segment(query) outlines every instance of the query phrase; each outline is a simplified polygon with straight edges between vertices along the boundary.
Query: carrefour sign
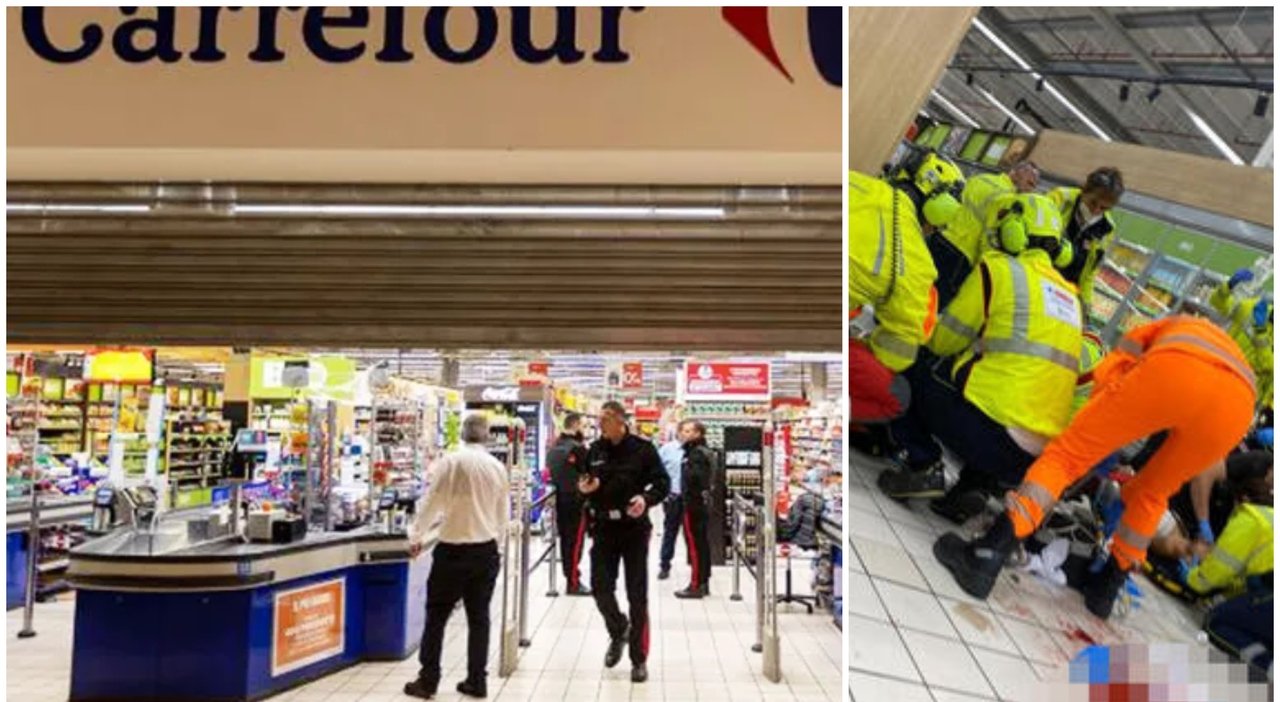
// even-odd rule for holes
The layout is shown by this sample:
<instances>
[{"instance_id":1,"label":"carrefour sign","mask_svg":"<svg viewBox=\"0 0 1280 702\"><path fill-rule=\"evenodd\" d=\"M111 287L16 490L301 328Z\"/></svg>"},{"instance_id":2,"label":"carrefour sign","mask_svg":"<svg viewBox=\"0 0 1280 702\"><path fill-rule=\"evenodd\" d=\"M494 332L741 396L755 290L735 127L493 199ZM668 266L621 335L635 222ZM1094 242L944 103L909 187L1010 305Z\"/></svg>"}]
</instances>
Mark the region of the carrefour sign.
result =
<instances>
[{"instance_id":1,"label":"carrefour sign","mask_svg":"<svg viewBox=\"0 0 1280 702\"><path fill-rule=\"evenodd\" d=\"M353 180L381 179L387 182L627 182L840 183L842 132L842 8L758 7L232 7L40 7L7 9L8 177L44 179Z\"/></svg>"},{"instance_id":2,"label":"carrefour sign","mask_svg":"<svg viewBox=\"0 0 1280 702\"><path fill-rule=\"evenodd\" d=\"M446 63L465 64L485 59L503 39L516 59L526 64L595 62L605 64L626 62L630 57L622 47L624 14L640 12L645 8L602 8L591 13L599 29L592 47L579 46L578 24L583 13L577 8L556 8L554 18L535 35L532 8L509 8L504 19L494 7L424 7L421 19L410 24L405 7L377 8L377 18L367 6L298 8L276 7L202 7L180 19L195 25L194 41L186 44L179 36L180 21L177 7L163 7L145 10L134 7L119 8L117 22L84 22L73 39L54 39L46 22L49 11L42 7L22 8L22 33L28 47L42 59L55 63L78 63L106 51L126 63L220 63L229 59L219 38L225 23L250 24L257 39L243 58L252 63L282 63L294 57L281 48L280 35L288 31L300 36L305 53L326 63L347 63L363 59L384 63L411 62L424 54ZM456 28L468 23L465 33Z\"/></svg>"}]
</instances>

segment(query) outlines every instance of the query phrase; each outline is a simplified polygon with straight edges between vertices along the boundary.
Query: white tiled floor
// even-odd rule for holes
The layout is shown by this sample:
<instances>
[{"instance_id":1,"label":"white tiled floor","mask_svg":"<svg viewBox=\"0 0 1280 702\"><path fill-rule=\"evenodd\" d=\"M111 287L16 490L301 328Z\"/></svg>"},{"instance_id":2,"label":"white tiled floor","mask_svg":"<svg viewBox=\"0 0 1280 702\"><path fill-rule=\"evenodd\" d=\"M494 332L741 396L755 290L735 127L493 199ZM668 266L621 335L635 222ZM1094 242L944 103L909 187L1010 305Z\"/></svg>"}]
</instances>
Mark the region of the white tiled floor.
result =
<instances>
[{"instance_id":1,"label":"white tiled floor","mask_svg":"<svg viewBox=\"0 0 1280 702\"><path fill-rule=\"evenodd\" d=\"M1077 592L1048 585L1026 574L1005 572L986 603L967 596L932 555L932 541L951 527L918 501L905 506L882 496L874 481L887 464L854 453L846 477L848 488L845 516L852 553L846 557L846 636L850 646L849 694L853 702L930 700L934 702L1043 699L1045 682L1064 680L1063 666L1091 640L1105 645L1126 642L1194 642L1198 628L1196 614L1142 579L1140 607L1104 623L1087 613Z\"/></svg>"},{"instance_id":2,"label":"white tiled floor","mask_svg":"<svg viewBox=\"0 0 1280 702\"><path fill-rule=\"evenodd\" d=\"M743 602L730 602L730 569L716 568L712 579L713 597L700 601L680 601L671 594L688 582L688 573L681 545L671 580L653 580L657 565L651 567L650 601L654 625L648 684L631 685L627 661L610 671L601 665L608 638L591 598L545 598L546 571L539 568L532 581L530 631L533 645L523 651L519 669L508 680L496 677L496 637L490 667L489 698L501 702L525 701L662 700L672 702L701 700L836 701L843 696L841 635L826 612L809 615L798 605L778 609L784 680L780 685L767 681L761 673L761 656L753 653L755 608L751 578L743 571ZM21 610L7 613L7 699L40 702L66 701L68 694L74 600L67 599L37 606L36 617L37 638L21 641L14 638L21 625ZM417 674L415 657L400 663L362 664L270 699L274 702L387 702L410 699L401 694L403 685ZM445 676L438 699L454 702L464 699L453 688L464 673L465 617L458 611L450 622L444 657ZM793 565L795 590L807 593L810 576L807 558L797 558ZM656 564L657 539L655 534L653 553Z\"/></svg>"}]
</instances>

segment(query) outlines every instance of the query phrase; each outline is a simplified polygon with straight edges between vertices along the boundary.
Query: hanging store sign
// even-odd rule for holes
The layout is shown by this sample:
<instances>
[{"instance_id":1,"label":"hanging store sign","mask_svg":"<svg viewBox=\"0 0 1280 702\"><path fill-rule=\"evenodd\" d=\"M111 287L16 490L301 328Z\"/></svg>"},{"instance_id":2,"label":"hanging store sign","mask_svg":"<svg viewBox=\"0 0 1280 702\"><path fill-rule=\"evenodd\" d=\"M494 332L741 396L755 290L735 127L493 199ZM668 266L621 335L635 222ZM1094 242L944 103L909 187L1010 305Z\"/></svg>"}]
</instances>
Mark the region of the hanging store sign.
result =
<instances>
[{"instance_id":1,"label":"hanging store sign","mask_svg":"<svg viewBox=\"0 0 1280 702\"><path fill-rule=\"evenodd\" d=\"M503 404L521 402L542 402L546 397L546 391L545 386L539 385L534 386L524 385L522 386L469 386L464 391L464 397L467 404Z\"/></svg>"},{"instance_id":2,"label":"hanging store sign","mask_svg":"<svg viewBox=\"0 0 1280 702\"><path fill-rule=\"evenodd\" d=\"M634 362L622 363L622 382L621 387L624 389L642 389L644 386L644 380L643 363Z\"/></svg>"},{"instance_id":3,"label":"hanging store sign","mask_svg":"<svg viewBox=\"0 0 1280 702\"><path fill-rule=\"evenodd\" d=\"M768 402L771 398L771 365L766 362L755 362L747 363L686 361L683 376L684 388L683 397L684 401L719 401Z\"/></svg>"},{"instance_id":4,"label":"hanging store sign","mask_svg":"<svg viewBox=\"0 0 1280 702\"><path fill-rule=\"evenodd\" d=\"M154 381L155 350L104 349L87 351L84 358L83 379L90 382L133 384L150 384Z\"/></svg>"},{"instance_id":5,"label":"hanging store sign","mask_svg":"<svg viewBox=\"0 0 1280 702\"><path fill-rule=\"evenodd\" d=\"M837 183L841 171L842 8L590 7L151 7L32 7L8 9L9 179L327 180L401 182L429 179L476 182L751 182Z\"/></svg>"},{"instance_id":6,"label":"hanging store sign","mask_svg":"<svg viewBox=\"0 0 1280 702\"><path fill-rule=\"evenodd\" d=\"M345 647L345 578L340 578L300 588L275 593L273 606L271 676L276 677L341 654Z\"/></svg>"},{"instance_id":7,"label":"hanging store sign","mask_svg":"<svg viewBox=\"0 0 1280 702\"><path fill-rule=\"evenodd\" d=\"M257 399L289 399L299 396L347 402L354 401L357 383L356 362L352 359L339 356L267 356L254 354L250 361L250 397ZM305 387L296 387L295 379L305 365Z\"/></svg>"}]
</instances>

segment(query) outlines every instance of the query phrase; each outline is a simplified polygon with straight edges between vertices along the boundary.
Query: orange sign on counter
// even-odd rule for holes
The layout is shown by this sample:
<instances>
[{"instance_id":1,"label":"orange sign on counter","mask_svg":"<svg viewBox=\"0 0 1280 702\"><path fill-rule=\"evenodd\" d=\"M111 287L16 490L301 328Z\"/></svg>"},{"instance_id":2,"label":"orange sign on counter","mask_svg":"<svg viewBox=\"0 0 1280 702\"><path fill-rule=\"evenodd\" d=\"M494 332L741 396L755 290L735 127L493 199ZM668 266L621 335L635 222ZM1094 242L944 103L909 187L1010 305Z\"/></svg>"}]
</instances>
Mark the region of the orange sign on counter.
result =
<instances>
[{"instance_id":1,"label":"orange sign on counter","mask_svg":"<svg viewBox=\"0 0 1280 702\"><path fill-rule=\"evenodd\" d=\"M291 590L277 592L274 596L271 675L276 677L342 653L345 647L345 580L341 578Z\"/></svg>"}]
</instances>

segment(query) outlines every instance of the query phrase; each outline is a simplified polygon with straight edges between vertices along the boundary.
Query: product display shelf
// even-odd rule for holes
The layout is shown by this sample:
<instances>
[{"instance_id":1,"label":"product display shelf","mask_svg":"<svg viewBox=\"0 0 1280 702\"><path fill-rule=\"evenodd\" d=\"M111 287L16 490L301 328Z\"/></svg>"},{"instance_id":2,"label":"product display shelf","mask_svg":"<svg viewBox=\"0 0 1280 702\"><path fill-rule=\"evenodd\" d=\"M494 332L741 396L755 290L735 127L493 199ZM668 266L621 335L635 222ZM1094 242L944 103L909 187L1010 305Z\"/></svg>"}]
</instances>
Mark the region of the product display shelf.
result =
<instances>
[{"instance_id":1,"label":"product display shelf","mask_svg":"<svg viewBox=\"0 0 1280 702\"><path fill-rule=\"evenodd\" d=\"M382 486L413 483L425 467L427 452L424 434L424 411L420 402L408 399L388 402L379 402L372 408L369 429L372 438L374 483Z\"/></svg>"},{"instance_id":2,"label":"product display shelf","mask_svg":"<svg viewBox=\"0 0 1280 702\"><path fill-rule=\"evenodd\" d=\"M738 492L753 498L763 494L764 425L769 419L769 405L762 403L692 402L685 405L684 418L701 421L706 428L707 445L718 453L722 469L716 477L713 493L715 508L711 516L711 559L713 564L722 565L731 557L733 536L731 494ZM754 521L748 521L745 536L749 554L754 552L756 533Z\"/></svg>"},{"instance_id":3,"label":"product display shelf","mask_svg":"<svg viewBox=\"0 0 1280 702\"><path fill-rule=\"evenodd\" d=\"M229 423L222 421L179 419L172 418L166 421L164 461L163 469L167 471L171 488L177 496L189 492L204 491L215 485L224 475L226 460L232 438Z\"/></svg>"}]
</instances>

